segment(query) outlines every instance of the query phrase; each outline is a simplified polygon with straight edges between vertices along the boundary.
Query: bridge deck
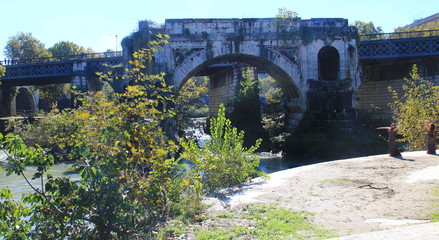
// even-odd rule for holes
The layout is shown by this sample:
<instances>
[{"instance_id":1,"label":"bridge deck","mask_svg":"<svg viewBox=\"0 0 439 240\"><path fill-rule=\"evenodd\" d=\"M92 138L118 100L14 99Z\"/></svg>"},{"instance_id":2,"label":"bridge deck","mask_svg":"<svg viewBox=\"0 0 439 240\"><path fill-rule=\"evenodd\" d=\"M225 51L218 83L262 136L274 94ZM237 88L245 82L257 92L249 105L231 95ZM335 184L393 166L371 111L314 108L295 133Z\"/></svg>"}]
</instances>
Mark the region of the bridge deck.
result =
<instances>
[{"instance_id":1,"label":"bridge deck","mask_svg":"<svg viewBox=\"0 0 439 240\"><path fill-rule=\"evenodd\" d=\"M106 69L110 66L118 65L122 63L122 52L109 52L105 53L99 53L85 54L61 57L41 58L14 60L9 60L4 62L7 69L6 74L1 80L2 84L9 86L31 85L35 85L59 83L65 83L70 81L71 77L84 75L88 73L92 73L104 71ZM74 69L74 63L86 62L86 69L78 71Z\"/></svg>"},{"instance_id":2,"label":"bridge deck","mask_svg":"<svg viewBox=\"0 0 439 240\"><path fill-rule=\"evenodd\" d=\"M93 72L103 71L107 65L117 65L122 63L122 52L107 52L105 53L99 53L85 54L62 57L42 58L15 60L8 60L0 63L7 67L6 75L0 80L5 84L10 84L17 85L30 83L24 79L47 79L79 75L73 69L73 65L75 61L87 61L87 71L95 71ZM407 58L425 56L435 56L439 55L439 30L431 31L409 32L404 33L378 34L361 36L362 41L359 42L358 52L361 60L365 61L377 59Z\"/></svg>"},{"instance_id":3,"label":"bridge deck","mask_svg":"<svg viewBox=\"0 0 439 240\"><path fill-rule=\"evenodd\" d=\"M360 60L376 59L381 58L400 58L409 57L430 56L439 55L439 36L432 37L422 38L398 39L378 40L365 41L361 41L359 46L359 50Z\"/></svg>"}]
</instances>

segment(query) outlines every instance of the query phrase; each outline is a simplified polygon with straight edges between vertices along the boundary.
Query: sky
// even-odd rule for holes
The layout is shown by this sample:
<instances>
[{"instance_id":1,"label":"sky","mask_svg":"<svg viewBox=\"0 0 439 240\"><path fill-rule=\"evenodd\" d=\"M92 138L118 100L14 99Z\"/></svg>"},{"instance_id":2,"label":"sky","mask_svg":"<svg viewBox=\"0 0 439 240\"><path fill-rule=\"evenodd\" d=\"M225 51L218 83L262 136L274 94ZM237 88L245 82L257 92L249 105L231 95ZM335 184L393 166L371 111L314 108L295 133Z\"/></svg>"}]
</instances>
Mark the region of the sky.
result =
<instances>
[{"instance_id":1,"label":"sky","mask_svg":"<svg viewBox=\"0 0 439 240\"><path fill-rule=\"evenodd\" d=\"M0 0L0 17L2 21L0 28L0 60L4 60L4 49L9 38L20 32L30 33L48 48L61 41L70 41L86 48L90 47L97 52L102 52L108 49L121 50L120 41L131 33L138 30L138 22L142 20L151 20L158 23L164 23L165 19L186 18L261 18L274 17L278 12L279 7L296 12L301 19L322 18L346 18L351 25L357 20L367 22L371 21L377 26L381 26L384 32L392 32L394 28L407 25L417 19L424 18L439 12L439 2L435 0L322 0L179 0L127 0L123 1L105 0Z\"/></svg>"}]
</instances>

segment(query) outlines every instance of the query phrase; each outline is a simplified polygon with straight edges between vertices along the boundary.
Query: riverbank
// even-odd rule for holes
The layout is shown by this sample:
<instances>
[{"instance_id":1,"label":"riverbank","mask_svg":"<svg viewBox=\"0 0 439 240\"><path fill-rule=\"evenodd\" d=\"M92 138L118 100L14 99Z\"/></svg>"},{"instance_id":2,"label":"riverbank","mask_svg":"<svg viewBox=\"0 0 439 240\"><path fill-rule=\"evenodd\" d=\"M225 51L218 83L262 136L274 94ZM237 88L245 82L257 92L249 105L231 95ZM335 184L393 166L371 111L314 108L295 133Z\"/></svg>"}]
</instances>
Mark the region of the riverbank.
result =
<instances>
[{"instance_id":1,"label":"riverbank","mask_svg":"<svg viewBox=\"0 0 439 240\"><path fill-rule=\"evenodd\" d=\"M314 213L313 223L326 229L332 229L336 235L342 236L376 231L429 222L429 214L433 212L439 212L439 197L433 193L439 186L439 155L429 155L424 152L405 152L402 158L394 158L387 155L379 155L327 162L290 169L270 174L270 180L256 179L241 189L230 189L224 192L217 198L209 198L204 201L210 205L208 213L216 214L238 208L251 203L276 204L294 211L308 211Z\"/></svg>"}]
</instances>

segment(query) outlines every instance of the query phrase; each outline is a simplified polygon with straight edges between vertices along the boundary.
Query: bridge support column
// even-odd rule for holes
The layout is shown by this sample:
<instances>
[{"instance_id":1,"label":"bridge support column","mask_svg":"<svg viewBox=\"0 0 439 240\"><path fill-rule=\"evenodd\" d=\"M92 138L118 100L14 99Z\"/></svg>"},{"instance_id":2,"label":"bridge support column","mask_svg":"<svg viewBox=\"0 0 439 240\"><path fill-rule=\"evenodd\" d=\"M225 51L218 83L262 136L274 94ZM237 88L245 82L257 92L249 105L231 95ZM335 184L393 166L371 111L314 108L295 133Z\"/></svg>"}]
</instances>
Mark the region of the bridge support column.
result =
<instances>
[{"instance_id":1,"label":"bridge support column","mask_svg":"<svg viewBox=\"0 0 439 240\"><path fill-rule=\"evenodd\" d=\"M0 93L0 116L12 116L16 115L15 97L17 93L16 92L16 87L2 87Z\"/></svg>"},{"instance_id":2,"label":"bridge support column","mask_svg":"<svg viewBox=\"0 0 439 240\"><path fill-rule=\"evenodd\" d=\"M88 84L86 76L86 72L87 60L85 59L77 59L79 60L75 60L73 64L73 69L74 75L72 78L72 85L76 87L77 90L82 91L87 91L88 89Z\"/></svg>"},{"instance_id":3,"label":"bridge support column","mask_svg":"<svg viewBox=\"0 0 439 240\"><path fill-rule=\"evenodd\" d=\"M298 128L300 123L303 118L304 115L301 108L301 104L300 99L296 98L298 99L289 99L287 103L288 115L287 113L286 130L289 132L294 132L296 128Z\"/></svg>"},{"instance_id":4,"label":"bridge support column","mask_svg":"<svg viewBox=\"0 0 439 240\"><path fill-rule=\"evenodd\" d=\"M237 75L235 73L235 69L227 69L213 75L209 76L210 82L209 93L210 91L209 108L209 116L211 117L217 115L220 105L223 104L229 110L234 100L238 79Z\"/></svg>"},{"instance_id":5,"label":"bridge support column","mask_svg":"<svg viewBox=\"0 0 439 240\"><path fill-rule=\"evenodd\" d=\"M250 67L244 64L237 64L231 67L213 75L209 76L210 80L210 87L209 116L216 116L220 105L222 104L226 107L228 112L232 112L234 108L233 103L238 92L240 87L240 81L243 80L247 71L250 75L248 76L253 79L258 79L257 69L254 67ZM255 103L259 108L259 103Z\"/></svg>"}]
</instances>

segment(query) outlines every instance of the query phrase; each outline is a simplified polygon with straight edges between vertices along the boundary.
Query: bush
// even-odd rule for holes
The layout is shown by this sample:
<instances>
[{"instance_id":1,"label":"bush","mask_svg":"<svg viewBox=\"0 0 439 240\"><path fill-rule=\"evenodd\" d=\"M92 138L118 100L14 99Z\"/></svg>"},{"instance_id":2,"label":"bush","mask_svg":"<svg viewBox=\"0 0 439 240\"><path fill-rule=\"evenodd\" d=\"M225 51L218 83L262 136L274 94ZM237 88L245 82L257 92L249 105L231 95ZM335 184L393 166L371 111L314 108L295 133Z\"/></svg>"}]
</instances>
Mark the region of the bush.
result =
<instances>
[{"instance_id":1,"label":"bush","mask_svg":"<svg viewBox=\"0 0 439 240\"><path fill-rule=\"evenodd\" d=\"M54 122L51 144L57 142L68 145L68 152L77 158L75 169L81 177L76 181L66 177L55 178L46 172L54 163L54 158L38 145L27 147L19 136L15 135L0 136L0 140L8 155L9 164L7 174L18 174L29 180L37 180L38 186L29 182L35 191L13 205L8 194L2 194L11 207L7 209L2 209L1 222L14 217L23 223L26 229L12 229L18 224L2 225L1 235L10 239L140 239L154 238L154 234L172 213L178 213L177 208L182 206L189 199L193 202L200 201L199 197L193 195L193 186L187 185L186 177L176 155L177 145L166 137L161 127L162 120L175 116L172 110L172 88L166 85L162 75L143 75L145 63L150 57L148 50L142 50L134 54L133 67L130 71L131 84L124 93L107 92L83 93L76 96L82 104L75 109L52 115ZM66 128L71 120L74 131L66 130L69 134L57 135L55 129ZM36 169L32 176L27 176L24 171L27 165L34 165ZM48 133L38 130L41 135L35 138L45 137ZM24 211L12 206L25 206L28 210ZM19 236L8 234L22 230ZM25 213L30 213L28 218L21 218ZM104 79L112 77L103 75ZM45 123L47 119L40 122Z\"/></svg>"},{"instance_id":2,"label":"bush","mask_svg":"<svg viewBox=\"0 0 439 240\"><path fill-rule=\"evenodd\" d=\"M391 107L395 122L397 123L399 131L398 132L404 137L400 140L408 143L407 149L411 150L422 150L426 149L427 143L426 126L430 123L439 124L439 86L435 86L433 82L424 79L419 75L416 64L414 65L409 78L405 78L406 84L403 85L404 95L400 96L394 91L390 89L393 93L394 102L391 103Z\"/></svg>"},{"instance_id":3,"label":"bush","mask_svg":"<svg viewBox=\"0 0 439 240\"><path fill-rule=\"evenodd\" d=\"M207 140L199 145L195 140L182 140L181 144L184 150L183 157L189 160L193 163L192 174L194 174L195 181L193 184L202 186L203 192L209 194L217 191L221 189L241 184L263 174L257 168L259 165L259 158L251 154L259 147L261 140L257 140L255 144L248 148L244 148L244 132L238 132L237 128L232 127L230 120L225 117L225 109L222 105L218 113L218 118L211 118L210 127L211 139Z\"/></svg>"},{"instance_id":4,"label":"bush","mask_svg":"<svg viewBox=\"0 0 439 240\"><path fill-rule=\"evenodd\" d=\"M50 113L43 113L38 116L35 121L30 122L25 119L17 119L11 118L8 123L8 128L12 130L21 137L26 145L34 147L39 146L49 151L54 156L56 161L69 161L77 159L78 156L72 154L71 147L68 142L68 139L80 128L79 124L69 111L70 110L65 110L61 111L57 109L53 109Z\"/></svg>"}]
</instances>

